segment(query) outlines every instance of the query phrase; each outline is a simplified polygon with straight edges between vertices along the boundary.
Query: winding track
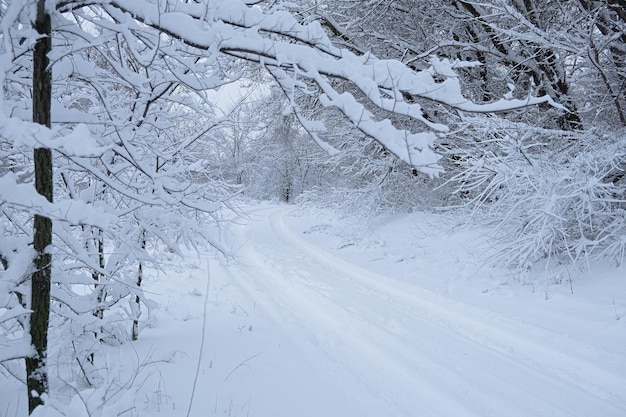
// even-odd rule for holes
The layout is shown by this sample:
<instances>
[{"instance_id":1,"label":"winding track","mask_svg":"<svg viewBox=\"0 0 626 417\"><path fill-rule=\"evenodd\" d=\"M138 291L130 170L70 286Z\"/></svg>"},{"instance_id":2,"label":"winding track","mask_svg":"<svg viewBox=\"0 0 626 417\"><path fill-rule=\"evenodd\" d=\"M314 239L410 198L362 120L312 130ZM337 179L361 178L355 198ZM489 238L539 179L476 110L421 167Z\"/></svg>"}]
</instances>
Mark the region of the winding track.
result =
<instances>
[{"instance_id":1,"label":"winding track","mask_svg":"<svg viewBox=\"0 0 626 417\"><path fill-rule=\"evenodd\" d=\"M255 220L239 228L237 236L241 243L242 275L236 282L283 327L295 326L309 336L296 342L317 358L351 376L361 393L384 404L389 416L429 416L446 417L485 416L626 417L626 355L602 350L544 329L533 327L483 309L454 301L429 291L362 268L346 261L306 241L284 222L284 207L258 210Z\"/></svg>"}]
</instances>

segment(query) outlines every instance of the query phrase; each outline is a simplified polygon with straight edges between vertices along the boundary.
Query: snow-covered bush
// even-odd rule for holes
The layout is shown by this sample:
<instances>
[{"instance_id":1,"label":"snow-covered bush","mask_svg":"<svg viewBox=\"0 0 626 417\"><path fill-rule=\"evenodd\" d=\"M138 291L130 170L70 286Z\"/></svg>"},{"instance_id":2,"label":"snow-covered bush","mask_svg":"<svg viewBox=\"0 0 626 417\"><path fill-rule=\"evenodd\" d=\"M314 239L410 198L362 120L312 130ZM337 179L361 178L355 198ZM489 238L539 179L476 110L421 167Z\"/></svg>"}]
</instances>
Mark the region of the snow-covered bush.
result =
<instances>
[{"instance_id":1,"label":"snow-covered bush","mask_svg":"<svg viewBox=\"0 0 626 417\"><path fill-rule=\"evenodd\" d=\"M410 212L414 210L428 210L441 207L445 198L444 191L436 187L442 182L438 179L432 179L420 174L412 167L391 155L371 139L363 138L359 141L344 146L341 153L329 160L328 165L331 170L333 180L324 186L320 186L304 192L297 200L300 205L331 207L350 215L373 215L394 212Z\"/></svg>"},{"instance_id":2,"label":"snow-covered bush","mask_svg":"<svg viewBox=\"0 0 626 417\"><path fill-rule=\"evenodd\" d=\"M563 262L571 263L595 257L609 258L619 264L623 263L626 240L626 163L626 137L623 132L601 136L592 132L576 132L550 131L513 123L487 124L473 119L473 133L462 151L453 151L459 171L451 181L458 185L457 191L477 213L488 213L491 220L497 223L496 235L500 243L498 259L513 267L529 268L538 261Z\"/></svg>"}]
</instances>

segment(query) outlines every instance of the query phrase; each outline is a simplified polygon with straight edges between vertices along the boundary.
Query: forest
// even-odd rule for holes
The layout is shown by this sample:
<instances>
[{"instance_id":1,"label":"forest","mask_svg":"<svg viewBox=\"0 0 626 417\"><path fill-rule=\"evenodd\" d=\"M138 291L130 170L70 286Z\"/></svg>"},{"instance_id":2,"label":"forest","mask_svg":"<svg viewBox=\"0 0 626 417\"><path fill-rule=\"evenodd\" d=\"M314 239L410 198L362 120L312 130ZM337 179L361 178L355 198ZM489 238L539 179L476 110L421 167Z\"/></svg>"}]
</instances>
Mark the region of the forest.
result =
<instances>
[{"instance_id":1,"label":"forest","mask_svg":"<svg viewBox=\"0 0 626 417\"><path fill-rule=\"evenodd\" d=\"M449 213L476 227L489 227L494 250L484 262L523 275L535 271L584 269L594 262L622 268L626 246L626 1L622 0L199 0L0 0L0 378L22 383L30 415L45 416L72 415L61 399L106 385L98 355L141 338L147 314L156 306L146 285L146 271L162 271L173 258L184 259L189 250L210 252L236 262L237 254L223 237L258 201L323 209L361 218L408 213ZM71 366L55 367L51 352L71 352ZM101 406L98 416L137 415L130 408L106 413ZM73 374L72 383L54 383L63 372Z\"/></svg>"}]
</instances>

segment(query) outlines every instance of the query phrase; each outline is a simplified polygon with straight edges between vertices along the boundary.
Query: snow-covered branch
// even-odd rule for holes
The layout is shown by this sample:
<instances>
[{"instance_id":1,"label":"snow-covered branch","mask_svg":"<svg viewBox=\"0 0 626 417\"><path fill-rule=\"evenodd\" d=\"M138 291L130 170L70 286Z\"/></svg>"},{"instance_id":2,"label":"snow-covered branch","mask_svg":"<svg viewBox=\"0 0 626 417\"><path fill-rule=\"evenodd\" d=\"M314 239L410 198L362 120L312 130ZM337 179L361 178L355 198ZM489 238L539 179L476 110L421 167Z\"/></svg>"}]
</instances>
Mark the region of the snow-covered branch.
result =
<instances>
[{"instance_id":1,"label":"snow-covered branch","mask_svg":"<svg viewBox=\"0 0 626 417\"><path fill-rule=\"evenodd\" d=\"M221 53L298 73L298 76L315 82L326 97L334 96L333 105L342 111L351 121L405 161L431 173L434 161L427 149L432 143L433 131L445 131L447 127L429 121L423 115L421 106L416 100L427 99L464 112L484 113L503 112L539 104L558 106L549 96L536 97L530 96L525 99L502 99L489 103L474 103L463 95L451 61L433 59L431 68L419 72L396 60L379 59L370 54L358 55L349 50L335 47L318 22L301 24L290 14L284 11L262 11L235 0L211 2L207 4L191 4L183 2L170 2L165 10L146 0L112 0L101 3L104 10L121 26L147 25L183 42L191 47L205 51L210 56ZM369 104L387 112L408 117L422 124L417 133L406 132L388 121L375 119L372 113L365 119L355 116L366 110L350 92L341 93L342 103L338 106L339 91L330 92L329 77L349 81L369 100ZM428 136L429 140L406 141L411 135ZM399 152L399 148L413 148L411 152ZM388 91L398 92L388 99ZM425 154L421 157L415 157L421 152Z\"/></svg>"}]
</instances>

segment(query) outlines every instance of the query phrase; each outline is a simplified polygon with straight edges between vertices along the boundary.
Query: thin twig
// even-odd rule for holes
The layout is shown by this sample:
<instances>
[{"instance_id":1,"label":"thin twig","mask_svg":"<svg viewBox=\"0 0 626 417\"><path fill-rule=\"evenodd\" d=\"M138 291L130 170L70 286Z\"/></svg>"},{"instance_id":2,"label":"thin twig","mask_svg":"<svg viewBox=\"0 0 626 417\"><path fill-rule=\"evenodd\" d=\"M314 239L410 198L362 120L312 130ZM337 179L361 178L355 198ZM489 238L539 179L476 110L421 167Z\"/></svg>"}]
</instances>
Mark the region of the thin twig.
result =
<instances>
[{"instance_id":1,"label":"thin twig","mask_svg":"<svg viewBox=\"0 0 626 417\"><path fill-rule=\"evenodd\" d=\"M263 354L266 351L262 351L249 357L237 365L224 379L224 381L227 381L232 374L240 368L244 366L248 366L247 363L251 360Z\"/></svg>"},{"instance_id":2,"label":"thin twig","mask_svg":"<svg viewBox=\"0 0 626 417\"><path fill-rule=\"evenodd\" d=\"M187 412L186 417L190 416L195 394L200 368L201 361L204 354L205 337L206 329L207 313L208 299L210 288L210 275L209 262L207 259L207 281L204 301L203 308L203 315L201 335L201 340L197 363L191 395Z\"/></svg>"}]
</instances>

